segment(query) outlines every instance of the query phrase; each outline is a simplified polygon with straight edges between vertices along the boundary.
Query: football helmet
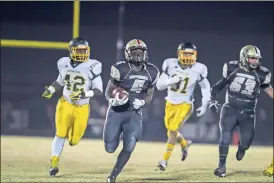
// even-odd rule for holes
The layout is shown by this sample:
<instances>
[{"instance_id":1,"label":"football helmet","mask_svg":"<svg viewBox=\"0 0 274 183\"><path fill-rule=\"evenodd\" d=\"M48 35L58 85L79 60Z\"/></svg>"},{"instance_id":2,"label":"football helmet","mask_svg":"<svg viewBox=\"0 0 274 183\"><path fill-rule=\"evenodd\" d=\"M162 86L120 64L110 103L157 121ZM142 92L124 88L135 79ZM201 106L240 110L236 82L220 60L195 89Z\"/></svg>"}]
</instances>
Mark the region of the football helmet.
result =
<instances>
[{"instance_id":1,"label":"football helmet","mask_svg":"<svg viewBox=\"0 0 274 183\"><path fill-rule=\"evenodd\" d=\"M180 64L184 67L189 67L196 63L197 57L197 51L196 46L192 43L188 41L187 41L180 44L177 49L178 60Z\"/></svg>"},{"instance_id":2,"label":"football helmet","mask_svg":"<svg viewBox=\"0 0 274 183\"><path fill-rule=\"evenodd\" d=\"M128 62L137 65L139 65L147 62L148 58L147 47L145 43L142 40L138 39L134 39L130 41L126 44L125 51L125 57Z\"/></svg>"},{"instance_id":3,"label":"football helmet","mask_svg":"<svg viewBox=\"0 0 274 183\"><path fill-rule=\"evenodd\" d=\"M252 45L245 45L240 51L240 63L241 65L246 67L251 70L256 69L261 63L260 59L262 58L260 51L256 46Z\"/></svg>"},{"instance_id":4,"label":"football helmet","mask_svg":"<svg viewBox=\"0 0 274 183\"><path fill-rule=\"evenodd\" d=\"M77 37L73 39L69 42L68 50L69 48L70 57L73 61L80 62L84 62L88 60L90 55L90 48L88 42L84 39L80 37Z\"/></svg>"}]
</instances>

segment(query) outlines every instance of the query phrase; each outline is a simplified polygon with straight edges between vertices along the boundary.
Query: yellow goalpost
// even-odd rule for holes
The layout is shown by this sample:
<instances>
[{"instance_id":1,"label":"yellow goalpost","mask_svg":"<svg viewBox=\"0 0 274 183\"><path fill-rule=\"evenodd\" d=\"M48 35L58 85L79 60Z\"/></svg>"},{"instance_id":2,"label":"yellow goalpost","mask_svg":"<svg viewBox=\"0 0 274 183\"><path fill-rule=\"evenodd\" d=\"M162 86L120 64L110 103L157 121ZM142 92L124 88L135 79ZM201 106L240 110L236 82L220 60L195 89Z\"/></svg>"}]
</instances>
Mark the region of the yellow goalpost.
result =
<instances>
[{"instance_id":1,"label":"yellow goalpost","mask_svg":"<svg viewBox=\"0 0 274 183\"><path fill-rule=\"evenodd\" d=\"M68 43L66 42L45 41L27 40L6 39L5 39L1 39L1 47L8 47L27 48L47 49L68 49ZM73 7L73 15L72 38L77 37L79 36L80 22L80 0L74 0Z\"/></svg>"}]
</instances>

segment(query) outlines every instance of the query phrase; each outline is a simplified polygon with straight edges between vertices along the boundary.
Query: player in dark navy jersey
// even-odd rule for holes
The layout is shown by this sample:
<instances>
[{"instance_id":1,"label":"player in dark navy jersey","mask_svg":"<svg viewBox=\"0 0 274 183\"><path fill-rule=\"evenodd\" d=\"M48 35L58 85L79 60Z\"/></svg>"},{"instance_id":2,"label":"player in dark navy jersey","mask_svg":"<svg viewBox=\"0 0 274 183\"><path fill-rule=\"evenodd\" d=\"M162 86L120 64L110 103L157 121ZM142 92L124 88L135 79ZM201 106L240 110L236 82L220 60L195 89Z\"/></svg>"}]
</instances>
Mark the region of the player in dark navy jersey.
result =
<instances>
[{"instance_id":1,"label":"player in dark navy jersey","mask_svg":"<svg viewBox=\"0 0 274 183\"><path fill-rule=\"evenodd\" d=\"M121 134L123 131L123 148L118 157L115 165L110 175L107 180L107 182L115 182L116 178L122 170L125 165L128 161L135 147L137 141L140 139L142 131L142 107L143 107L151 102L154 90L154 86L156 83L159 76L159 71L157 67L152 64L147 62L148 58L146 45L142 40L134 39L127 43L125 50L125 55L126 61L122 61L118 62L111 67L111 76L106 89L106 98L109 102L109 106L104 129L104 136L105 150L110 153L114 153L119 144ZM112 96L112 91L118 87L125 89L128 95L128 96L121 99Z\"/></svg>"},{"instance_id":2,"label":"player in dark navy jersey","mask_svg":"<svg viewBox=\"0 0 274 183\"><path fill-rule=\"evenodd\" d=\"M220 119L220 129L221 135L219 145L219 167L213 172L217 176L222 177L226 176L226 159L234 128L238 125L240 136L240 140L238 144L238 149L236 155L236 159L239 161L243 159L245 152L250 146L253 141L256 118L255 112L260 89L263 89L269 96L273 98L273 89L270 83L271 81L271 73L269 70L262 66L260 61L262 57L259 49L255 46L251 45L247 45L242 48L240 52L240 61L231 61L223 65L223 76L220 81L215 84L212 88L211 95L211 101L210 108L216 110L217 108L216 94L227 86L226 97L226 101L221 110Z\"/></svg>"}]
</instances>

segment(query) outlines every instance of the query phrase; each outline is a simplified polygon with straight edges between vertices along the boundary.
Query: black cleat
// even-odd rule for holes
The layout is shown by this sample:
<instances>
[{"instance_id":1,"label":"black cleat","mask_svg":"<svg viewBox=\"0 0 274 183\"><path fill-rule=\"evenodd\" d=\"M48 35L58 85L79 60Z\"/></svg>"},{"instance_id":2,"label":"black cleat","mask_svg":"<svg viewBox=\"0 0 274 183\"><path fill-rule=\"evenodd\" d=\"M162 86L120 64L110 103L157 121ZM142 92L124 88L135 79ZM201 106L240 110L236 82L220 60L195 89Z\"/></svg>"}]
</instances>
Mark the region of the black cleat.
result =
<instances>
[{"instance_id":1,"label":"black cleat","mask_svg":"<svg viewBox=\"0 0 274 183\"><path fill-rule=\"evenodd\" d=\"M110 175L107 179L107 183L115 183L116 181L116 177L110 177Z\"/></svg>"},{"instance_id":2,"label":"black cleat","mask_svg":"<svg viewBox=\"0 0 274 183\"><path fill-rule=\"evenodd\" d=\"M59 169L57 168L50 168L49 173L50 176L56 176L56 175L59 171Z\"/></svg>"},{"instance_id":3,"label":"black cleat","mask_svg":"<svg viewBox=\"0 0 274 183\"><path fill-rule=\"evenodd\" d=\"M245 150L241 148L240 147L239 145L238 148L236 155L236 159L239 161L241 161L245 155Z\"/></svg>"},{"instance_id":4,"label":"black cleat","mask_svg":"<svg viewBox=\"0 0 274 183\"><path fill-rule=\"evenodd\" d=\"M224 165L220 166L219 164L219 166L216 170L215 168L214 175L220 177L225 177L226 175L226 166Z\"/></svg>"}]
</instances>

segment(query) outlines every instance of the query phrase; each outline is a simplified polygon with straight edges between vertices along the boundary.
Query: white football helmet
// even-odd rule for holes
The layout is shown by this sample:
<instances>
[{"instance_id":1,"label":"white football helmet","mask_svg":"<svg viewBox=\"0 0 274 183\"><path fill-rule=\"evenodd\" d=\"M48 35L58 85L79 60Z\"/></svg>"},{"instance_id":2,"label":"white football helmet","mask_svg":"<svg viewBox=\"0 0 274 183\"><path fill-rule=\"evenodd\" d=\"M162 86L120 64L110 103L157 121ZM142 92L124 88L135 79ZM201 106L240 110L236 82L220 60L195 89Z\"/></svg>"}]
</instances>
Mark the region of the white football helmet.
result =
<instances>
[{"instance_id":1,"label":"white football helmet","mask_svg":"<svg viewBox=\"0 0 274 183\"><path fill-rule=\"evenodd\" d=\"M125 55L126 61L127 61L134 64L142 64L148 60L147 46L146 45L142 40L138 39L134 39L130 41L126 44L125 51Z\"/></svg>"}]
</instances>

